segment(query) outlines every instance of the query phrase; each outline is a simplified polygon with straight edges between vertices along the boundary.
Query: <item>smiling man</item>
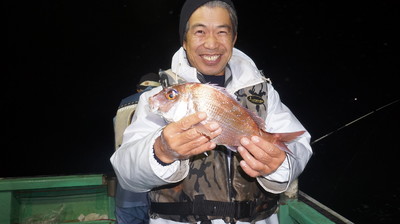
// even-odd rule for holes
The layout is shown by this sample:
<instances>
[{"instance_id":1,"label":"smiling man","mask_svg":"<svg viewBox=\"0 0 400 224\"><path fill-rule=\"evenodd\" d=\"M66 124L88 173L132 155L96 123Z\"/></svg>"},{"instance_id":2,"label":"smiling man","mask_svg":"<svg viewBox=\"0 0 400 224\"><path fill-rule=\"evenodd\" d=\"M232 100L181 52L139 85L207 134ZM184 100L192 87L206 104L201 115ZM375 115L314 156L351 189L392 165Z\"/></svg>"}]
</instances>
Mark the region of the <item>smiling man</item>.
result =
<instances>
[{"instance_id":1,"label":"smiling man","mask_svg":"<svg viewBox=\"0 0 400 224\"><path fill-rule=\"evenodd\" d=\"M189 29L187 31L183 43L183 47L186 51L189 62L194 67L201 73L207 75L214 75L219 76L224 75L226 66L232 55L233 47L236 40L236 33L233 33L233 26L229 17L229 13L226 9L217 7L212 8L206 7L201 7L193 13L190 18L188 24Z\"/></svg>"},{"instance_id":2,"label":"smiling man","mask_svg":"<svg viewBox=\"0 0 400 224\"><path fill-rule=\"evenodd\" d=\"M241 145L235 153L210 141L223 131L218 123L208 123L204 125L212 136L205 136L193 127L205 120L207 115L201 112L187 116L177 122L167 123L160 116L149 110L148 98L160 91L161 87L156 88L142 95L132 123L125 132L122 145L110 158L121 185L124 189L135 192L148 192L151 200L150 223L279 223L275 213L278 205L279 194L285 191L293 180L301 174L312 154L312 150L309 143L310 135L287 107L281 102L278 94L249 57L234 47L237 37L237 16L233 3L229 0L214 1L210 0L188 0L184 3L181 13L179 28L182 47L173 56L170 70L161 75L168 74L166 83L191 82L213 83L222 86L244 106L264 119L269 132L276 133L305 132L294 140L284 143L294 156L288 155L272 143L258 136L243 136L240 140Z\"/></svg>"}]
</instances>

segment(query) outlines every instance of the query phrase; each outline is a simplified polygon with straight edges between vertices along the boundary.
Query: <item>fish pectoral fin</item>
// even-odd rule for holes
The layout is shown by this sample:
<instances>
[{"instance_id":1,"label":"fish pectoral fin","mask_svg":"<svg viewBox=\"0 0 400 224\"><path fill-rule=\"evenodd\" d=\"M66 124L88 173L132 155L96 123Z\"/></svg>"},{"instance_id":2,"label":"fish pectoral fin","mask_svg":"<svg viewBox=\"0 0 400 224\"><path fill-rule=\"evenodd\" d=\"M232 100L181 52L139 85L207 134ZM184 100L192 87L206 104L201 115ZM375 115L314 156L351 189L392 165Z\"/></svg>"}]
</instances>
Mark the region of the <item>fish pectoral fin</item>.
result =
<instances>
[{"instance_id":1,"label":"fish pectoral fin","mask_svg":"<svg viewBox=\"0 0 400 224\"><path fill-rule=\"evenodd\" d=\"M206 128L205 124L201 123L199 123L193 126L193 127L195 130L203 135L208 136L206 137L211 137L211 132Z\"/></svg>"}]
</instances>

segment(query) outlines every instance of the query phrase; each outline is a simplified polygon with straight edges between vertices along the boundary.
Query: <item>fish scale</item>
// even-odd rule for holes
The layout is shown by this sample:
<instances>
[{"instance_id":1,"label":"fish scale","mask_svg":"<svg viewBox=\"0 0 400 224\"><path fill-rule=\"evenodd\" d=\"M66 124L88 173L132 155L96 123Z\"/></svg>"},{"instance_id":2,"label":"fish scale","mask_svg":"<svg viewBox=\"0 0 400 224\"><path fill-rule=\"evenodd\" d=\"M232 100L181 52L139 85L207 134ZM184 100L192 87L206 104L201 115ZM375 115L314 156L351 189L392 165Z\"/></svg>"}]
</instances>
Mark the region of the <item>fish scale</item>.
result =
<instances>
[{"instance_id":1,"label":"fish scale","mask_svg":"<svg viewBox=\"0 0 400 224\"><path fill-rule=\"evenodd\" d=\"M168 122L175 122L193 113L200 112L205 112L208 118L200 124L195 125L194 128L205 135L210 136L210 134L206 128L204 128L204 124L211 121L219 123L223 133L211 140L219 145L224 145L232 151L236 151L236 147L240 145L240 139L244 137L259 136L277 146L282 150L287 152L293 155L282 141L291 141L305 132L303 131L288 133L276 133L274 134L266 132L266 127L263 120L255 114L244 107L240 104L223 88L211 84L193 83L183 83L164 88L163 90L149 98L149 104L153 112L159 114Z\"/></svg>"},{"instance_id":2,"label":"fish scale","mask_svg":"<svg viewBox=\"0 0 400 224\"><path fill-rule=\"evenodd\" d=\"M239 146L240 144L239 139L244 136L259 135L259 131L260 129L247 110L243 107L235 100L220 89L219 89L214 86L195 83L191 94L195 108L197 107L196 111L202 111L208 114L207 122L214 121L219 123L223 131L219 136L212 140L217 144L223 144L229 146Z\"/></svg>"}]
</instances>

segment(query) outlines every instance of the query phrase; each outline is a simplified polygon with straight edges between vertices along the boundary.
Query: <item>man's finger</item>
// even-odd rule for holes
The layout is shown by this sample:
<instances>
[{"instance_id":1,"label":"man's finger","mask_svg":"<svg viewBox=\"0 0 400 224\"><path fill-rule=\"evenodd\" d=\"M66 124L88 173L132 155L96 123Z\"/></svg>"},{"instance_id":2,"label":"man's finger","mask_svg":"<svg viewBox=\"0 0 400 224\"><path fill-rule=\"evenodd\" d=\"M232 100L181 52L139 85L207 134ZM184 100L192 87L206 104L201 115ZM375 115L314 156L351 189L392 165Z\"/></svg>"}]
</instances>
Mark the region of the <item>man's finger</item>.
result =
<instances>
[{"instance_id":1,"label":"man's finger","mask_svg":"<svg viewBox=\"0 0 400 224\"><path fill-rule=\"evenodd\" d=\"M254 178L258 177L259 175L260 177L260 173L254 170L250 167L248 165L246 162L247 161L242 160L241 162L240 160L240 165L244 171L246 173L250 176Z\"/></svg>"},{"instance_id":2,"label":"man's finger","mask_svg":"<svg viewBox=\"0 0 400 224\"><path fill-rule=\"evenodd\" d=\"M196 113L183 118L177 122L175 123L176 127L180 129L181 130L187 130L193 127L193 125L197 124L206 119L207 115L206 113L202 112L198 112Z\"/></svg>"}]
</instances>

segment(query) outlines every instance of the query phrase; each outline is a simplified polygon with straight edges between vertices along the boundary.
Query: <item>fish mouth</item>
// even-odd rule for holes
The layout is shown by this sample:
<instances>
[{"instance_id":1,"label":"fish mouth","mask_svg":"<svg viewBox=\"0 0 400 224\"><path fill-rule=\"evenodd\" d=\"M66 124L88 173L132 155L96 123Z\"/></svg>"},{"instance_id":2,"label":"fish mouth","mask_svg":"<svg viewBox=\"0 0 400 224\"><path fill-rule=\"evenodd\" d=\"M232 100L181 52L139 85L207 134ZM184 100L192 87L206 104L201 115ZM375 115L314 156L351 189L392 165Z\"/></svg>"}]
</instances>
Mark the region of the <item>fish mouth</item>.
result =
<instances>
[{"instance_id":1,"label":"fish mouth","mask_svg":"<svg viewBox=\"0 0 400 224\"><path fill-rule=\"evenodd\" d=\"M155 99L153 98L155 97L150 97L149 99L149 103L150 111L155 112L158 110L159 106L159 101Z\"/></svg>"}]
</instances>

